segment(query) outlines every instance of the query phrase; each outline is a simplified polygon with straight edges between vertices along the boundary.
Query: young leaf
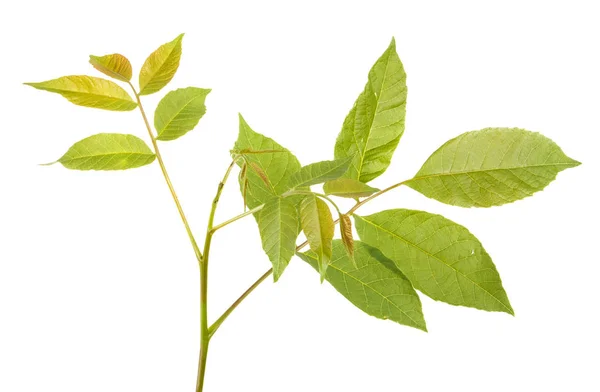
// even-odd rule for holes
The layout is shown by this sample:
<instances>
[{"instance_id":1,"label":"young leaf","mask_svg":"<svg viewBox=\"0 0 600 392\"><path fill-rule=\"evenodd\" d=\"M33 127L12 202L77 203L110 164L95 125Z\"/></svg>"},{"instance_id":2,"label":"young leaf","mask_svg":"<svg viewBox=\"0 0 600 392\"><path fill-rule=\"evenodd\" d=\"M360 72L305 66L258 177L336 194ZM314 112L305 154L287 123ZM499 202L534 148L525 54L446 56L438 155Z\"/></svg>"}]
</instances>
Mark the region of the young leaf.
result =
<instances>
[{"instance_id":1,"label":"young leaf","mask_svg":"<svg viewBox=\"0 0 600 392\"><path fill-rule=\"evenodd\" d=\"M275 152L256 154L244 155L246 161L251 164L259 168L264 175L264 179L254 170L247 170L248 187L246 196L248 207L252 209L283 193L288 190L289 177L300 169L300 164L297 158L293 154L270 138L266 137L261 134L254 132L246 122L240 114L239 119L239 134L233 150L236 151L250 150L254 151L267 150L278 150ZM240 189L243 190L243 184L240 182Z\"/></svg>"},{"instance_id":2,"label":"young leaf","mask_svg":"<svg viewBox=\"0 0 600 392\"><path fill-rule=\"evenodd\" d=\"M356 264L349 259L340 240L333 240L332 260L326 273L325 279L340 293L359 309L372 316L382 319L392 321L426 331L426 324L423 316L420 299L409 281L395 265L378 250L357 240L355 256ZM319 272L317 255L310 251L305 253L298 253L298 256L307 262Z\"/></svg>"},{"instance_id":3,"label":"young leaf","mask_svg":"<svg viewBox=\"0 0 600 392\"><path fill-rule=\"evenodd\" d=\"M331 161L322 161L307 165L303 167L290 178L289 184L290 188L314 185L339 178L347 171L352 160L352 157L349 157Z\"/></svg>"},{"instance_id":4,"label":"young leaf","mask_svg":"<svg viewBox=\"0 0 600 392\"><path fill-rule=\"evenodd\" d=\"M311 250L316 254L318 262L318 269L321 275L321 281L323 281L327 267L331 261L332 251L332 243L335 227L329 206L325 202L313 194L303 197L300 208L300 221L301 227L306 236Z\"/></svg>"},{"instance_id":5,"label":"young leaf","mask_svg":"<svg viewBox=\"0 0 600 392\"><path fill-rule=\"evenodd\" d=\"M491 259L479 241L465 228L441 216L421 211L397 209L384 211L365 217L355 216L355 222L358 233L362 241L381 250L409 279L414 287L434 299L446 302L453 305L461 305L489 311L498 311L514 314L498 273Z\"/></svg>"},{"instance_id":6,"label":"young leaf","mask_svg":"<svg viewBox=\"0 0 600 392\"><path fill-rule=\"evenodd\" d=\"M478 131L467 132L447 142L431 155L415 176L406 184L426 196L447 204L465 207L484 207L497 206L519 200L541 190L556 178L557 173L568 168L578 166L580 163L566 156L557 144L541 134L516 128L488 128Z\"/></svg>"},{"instance_id":7,"label":"young leaf","mask_svg":"<svg viewBox=\"0 0 600 392\"><path fill-rule=\"evenodd\" d=\"M86 138L74 144L58 161L65 167L69 169L80 170L121 170L139 167L152 163L155 159L155 155L143 141L134 135L109 133L101 133Z\"/></svg>"},{"instance_id":8,"label":"young leaf","mask_svg":"<svg viewBox=\"0 0 600 392\"><path fill-rule=\"evenodd\" d=\"M393 38L387 49L370 70L367 83L344 122L342 129L336 141L335 148L335 158L354 157L352 165L345 177L358 180L364 183L369 182L383 173L389 165L393 154L404 131L404 124L407 92L406 83L406 75L401 62L396 52L395 42Z\"/></svg>"},{"instance_id":9,"label":"young leaf","mask_svg":"<svg viewBox=\"0 0 600 392\"><path fill-rule=\"evenodd\" d=\"M339 218L340 230L341 236L341 240L346 250L348 257L353 263L355 262L354 255L354 242L352 230L352 222L349 216L342 213Z\"/></svg>"},{"instance_id":10,"label":"young leaf","mask_svg":"<svg viewBox=\"0 0 600 392\"><path fill-rule=\"evenodd\" d=\"M342 178L326 182L323 187L324 191L327 195L332 195L336 196L356 199L362 197L367 197L380 190L372 187L357 180L345 178Z\"/></svg>"},{"instance_id":11,"label":"young leaf","mask_svg":"<svg viewBox=\"0 0 600 392\"><path fill-rule=\"evenodd\" d=\"M183 33L172 41L161 46L148 57L143 65L139 75L139 81L140 95L148 95L156 92L160 90L172 80L178 68L182 51L182 45Z\"/></svg>"},{"instance_id":12,"label":"young leaf","mask_svg":"<svg viewBox=\"0 0 600 392\"><path fill-rule=\"evenodd\" d=\"M296 240L299 234L298 227L298 214L296 206L287 199L280 197L275 197L267 202L259 214L258 223L263 248L273 265L273 270L274 280L277 281L289 263L295 252L296 246Z\"/></svg>"},{"instance_id":13,"label":"young leaf","mask_svg":"<svg viewBox=\"0 0 600 392\"><path fill-rule=\"evenodd\" d=\"M60 94L75 105L117 111L129 111L135 109L137 105L126 91L114 82L104 79L95 77L81 75L67 76L43 82L35 83L24 83L37 89Z\"/></svg>"},{"instance_id":14,"label":"young leaf","mask_svg":"<svg viewBox=\"0 0 600 392\"><path fill-rule=\"evenodd\" d=\"M120 54L110 54L103 56L98 56L90 55L90 64L99 71L108 76L124 82L130 82L132 75L132 67L129 60L124 56Z\"/></svg>"},{"instance_id":15,"label":"young leaf","mask_svg":"<svg viewBox=\"0 0 600 392\"><path fill-rule=\"evenodd\" d=\"M165 141L177 139L193 129L198 123L206 111L205 101L206 97L211 90L193 87L188 87L169 92L159 103L155 111L154 122L155 127L158 134L156 139Z\"/></svg>"}]
</instances>

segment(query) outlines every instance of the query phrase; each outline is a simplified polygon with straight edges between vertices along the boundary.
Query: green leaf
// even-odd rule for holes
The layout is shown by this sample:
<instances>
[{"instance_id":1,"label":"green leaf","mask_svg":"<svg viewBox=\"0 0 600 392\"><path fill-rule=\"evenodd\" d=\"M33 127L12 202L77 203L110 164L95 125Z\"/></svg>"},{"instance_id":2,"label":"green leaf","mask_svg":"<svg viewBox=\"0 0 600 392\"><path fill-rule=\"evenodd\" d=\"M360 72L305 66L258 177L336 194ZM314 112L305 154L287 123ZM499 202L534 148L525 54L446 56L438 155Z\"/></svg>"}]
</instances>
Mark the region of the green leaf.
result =
<instances>
[{"instance_id":1,"label":"green leaf","mask_svg":"<svg viewBox=\"0 0 600 392\"><path fill-rule=\"evenodd\" d=\"M379 191L379 189L371 187L357 180L345 178L342 178L326 182L323 187L324 191L327 195L331 195L341 197L351 198L355 199L369 196Z\"/></svg>"},{"instance_id":2,"label":"green leaf","mask_svg":"<svg viewBox=\"0 0 600 392\"><path fill-rule=\"evenodd\" d=\"M291 188L314 185L339 178L347 171L352 160L352 157L351 157L329 161L322 161L307 165L303 167L290 178L289 184Z\"/></svg>"},{"instance_id":3,"label":"green leaf","mask_svg":"<svg viewBox=\"0 0 600 392\"><path fill-rule=\"evenodd\" d=\"M342 213L339 217L340 230L341 236L341 240L346 250L349 259L354 263L354 242L352 230L352 222L349 216Z\"/></svg>"},{"instance_id":4,"label":"green leaf","mask_svg":"<svg viewBox=\"0 0 600 392\"><path fill-rule=\"evenodd\" d=\"M37 89L60 94L75 105L117 111L129 111L135 109L137 105L126 91L114 82L100 78L82 75L77 75L73 76L67 76L43 82L35 83L24 83Z\"/></svg>"},{"instance_id":5,"label":"green leaf","mask_svg":"<svg viewBox=\"0 0 600 392\"><path fill-rule=\"evenodd\" d=\"M109 133L101 133L86 138L74 144L58 161L65 167L69 169L80 170L121 170L139 167L152 163L155 159L155 155L141 139L133 135Z\"/></svg>"},{"instance_id":6,"label":"green leaf","mask_svg":"<svg viewBox=\"0 0 600 392\"><path fill-rule=\"evenodd\" d=\"M362 241L381 250L409 279L414 287L434 299L446 302L450 304L466 306L489 311L498 311L514 314L498 273L490 257L481 244L466 228L440 216L421 211L401 209L383 211L366 217L355 216L356 229Z\"/></svg>"},{"instance_id":7,"label":"green leaf","mask_svg":"<svg viewBox=\"0 0 600 392\"><path fill-rule=\"evenodd\" d=\"M544 188L556 178L557 173L568 168L578 166L580 163L566 156L558 145L541 134L516 128L487 128L479 131L467 132L447 142L429 157L413 179L408 181L407 185L428 197L447 204L465 207L484 207L497 206L525 198Z\"/></svg>"},{"instance_id":8,"label":"green leaf","mask_svg":"<svg viewBox=\"0 0 600 392\"><path fill-rule=\"evenodd\" d=\"M140 95L148 95L156 92L160 90L170 82L174 76L178 68L182 51L182 45L183 33L172 41L161 46L148 57L142 67L139 77L139 81Z\"/></svg>"},{"instance_id":9,"label":"green leaf","mask_svg":"<svg viewBox=\"0 0 600 392\"><path fill-rule=\"evenodd\" d=\"M296 206L288 199L280 197L275 197L268 201L259 213L258 224L263 248L273 265L274 280L277 281L289 263L295 252L296 246L296 240L299 234L298 227L298 214Z\"/></svg>"},{"instance_id":10,"label":"green leaf","mask_svg":"<svg viewBox=\"0 0 600 392\"><path fill-rule=\"evenodd\" d=\"M354 157L352 165L346 176L367 183L382 174L390 164L392 156L404 131L407 90L406 85L406 75L402 64L396 52L395 42L393 38L388 48L370 70L367 83L344 122L342 129L337 139L335 147L335 158Z\"/></svg>"},{"instance_id":11,"label":"green leaf","mask_svg":"<svg viewBox=\"0 0 600 392\"><path fill-rule=\"evenodd\" d=\"M239 134L233 150L237 151L250 150L254 151L273 150L277 152L244 155L245 159L252 170L247 170L246 177L248 181L248 185L246 193L247 205L251 209L267 202L275 196L279 196L289 189L288 186L290 176L299 170L301 166L299 161L293 154L270 138L258 133L254 132L246 122L240 114L239 119ZM256 170L256 166L266 175L266 184ZM242 190L244 184L240 184Z\"/></svg>"},{"instance_id":12,"label":"green leaf","mask_svg":"<svg viewBox=\"0 0 600 392\"><path fill-rule=\"evenodd\" d=\"M131 80L132 74L132 67L130 61L124 56L120 54L111 54L103 56L98 56L90 55L90 64L99 71L106 75L121 81L128 82Z\"/></svg>"},{"instance_id":13,"label":"green leaf","mask_svg":"<svg viewBox=\"0 0 600 392\"><path fill-rule=\"evenodd\" d=\"M317 256L319 270L321 274L321 281L324 279L327 267L330 263L332 254L332 243L335 227L330 209L325 202L313 194L304 197L301 203L300 210L300 221L301 227L307 238L310 248Z\"/></svg>"},{"instance_id":14,"label":"green leaf","mask_svg":"<svg viewBox=\"0 0 600 392\"><path fill-rule=\"evenodd\" d=\"M325 279L339 292L358 308L370 315L385 320L389 320L425 331L427 331L419 297L408 280L397 267L378 250L357 240L355 256L356 265L349 259L340 240L334 240L332 260L326 273ZM314 252L310 251L305 253L297 253L305 261L319 271L317 256Z\"/></svg>"},{"instance_id":15,"label":"green leaf","mask_svg":"<svg viewBox=\"0 0 600 392\"><path fill-rule=\"evenodd\" d=\"M193 87L188 87L169 92L159 103L155 111L154 122L155 127L158 134L157 139L165 141L177 139L193 129L198 123L206 111L205 101L206 97L211 90Z\"/></svg>"}]
</instances>

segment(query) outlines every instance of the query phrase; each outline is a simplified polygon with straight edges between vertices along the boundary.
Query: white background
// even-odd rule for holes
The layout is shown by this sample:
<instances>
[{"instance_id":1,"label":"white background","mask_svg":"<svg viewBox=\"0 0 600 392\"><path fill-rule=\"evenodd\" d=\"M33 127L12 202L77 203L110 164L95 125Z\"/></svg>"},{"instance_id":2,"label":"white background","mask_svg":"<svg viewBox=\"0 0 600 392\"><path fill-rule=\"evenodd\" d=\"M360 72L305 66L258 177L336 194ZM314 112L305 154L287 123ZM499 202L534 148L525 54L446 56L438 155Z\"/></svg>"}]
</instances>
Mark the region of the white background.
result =
<instances>
[{"instance_id":1,"label":"white background","mask_svg":"<svg viewBox=\"0 0 600 392\"><path fill-rule=\"evenodd\" d=\"M241 112L252 127L293 150L304 164L330 158L342 121L366 82L367 72L393 36L408 75L407 127L390 169L372 183L379 188L410 177L439 145L460 133L489 126L517 126L544 133L584 165L564 172L542 193L507 206L488 209L463 209L434 202L407 188L396 190L360 210L364 215L384 208L405 207L440 213L468 227L480 239L497 264L517 317L450 306L422 297L429 333L369 317L351 305L299 259L294 259L279 283L266 282L228 319L211 343L206 391L598 391L598 299L598 157L600 97L600 26L595 2L304 1L295 3L280 1L36 1L3 3L0 13L1 60L0 225L0 392L50 391L73 392L192 391L195 384L198 341L198 269L181 222L156 164L127 172L80 172L36 165L58 159L73 142L98 132L124 132L146 137L140 115L75 107L59 96L35 90L20 84L74 74L100 75L87 64L88 55L118 52L130 57L136 72L153 49L185 31L181 66L170 86L143 100L149 112L169 89L188 86L211 87L207 112L197 129L179 140L161 144L166 163L197 238L201 241L211 199L230 158L228 153L237 135L237 112ZM269 267L254 222L249 218L219 232L214 241L210 293L210 316L213 321L238 295ZM226 187L217 222L241 212L241 198L233 182Z\"/></svg>"}]
</instances>

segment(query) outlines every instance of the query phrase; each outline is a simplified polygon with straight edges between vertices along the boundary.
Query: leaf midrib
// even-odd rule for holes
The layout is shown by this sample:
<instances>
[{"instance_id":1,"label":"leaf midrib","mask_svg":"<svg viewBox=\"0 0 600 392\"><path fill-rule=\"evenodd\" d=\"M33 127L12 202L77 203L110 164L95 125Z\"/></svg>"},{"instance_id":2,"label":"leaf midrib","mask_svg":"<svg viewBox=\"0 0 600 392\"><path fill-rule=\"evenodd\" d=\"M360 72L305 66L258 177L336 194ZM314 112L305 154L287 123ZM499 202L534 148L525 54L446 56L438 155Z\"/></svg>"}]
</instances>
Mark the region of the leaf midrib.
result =
<instances>
[{"instance_id":1,"label":"leaf midrib","mask_svg":"<svg viewBox=\"0 0 600 392\"><path fill-rule=\"evenodd\" d=\"M202 96L201 95L197 95L192 98L183 105L169 120L161 129L158 136L159 137L167 130L176 117L180 115L182 111L190 105L190 103Z\"/></svg>"},{"instance_id":2,"label":"leaf midrib","mask_svg":"<svg viewBox=\"0 0 600 392\"><path fill-rule=\"evenodd\" d=\"M397 234L369 220L364 217L359 217L359 218L377 228L399 239L409 245L415 248L446 266L451 269L457 274L459 274L489 295L504 308L510 313L508 314L513 314L514 312L511 308L506 305L490 292L471 279L466 275L452 266L448 264L438 257L423 249L417 245L404 238Z\"/></svg>"}]
</instances>

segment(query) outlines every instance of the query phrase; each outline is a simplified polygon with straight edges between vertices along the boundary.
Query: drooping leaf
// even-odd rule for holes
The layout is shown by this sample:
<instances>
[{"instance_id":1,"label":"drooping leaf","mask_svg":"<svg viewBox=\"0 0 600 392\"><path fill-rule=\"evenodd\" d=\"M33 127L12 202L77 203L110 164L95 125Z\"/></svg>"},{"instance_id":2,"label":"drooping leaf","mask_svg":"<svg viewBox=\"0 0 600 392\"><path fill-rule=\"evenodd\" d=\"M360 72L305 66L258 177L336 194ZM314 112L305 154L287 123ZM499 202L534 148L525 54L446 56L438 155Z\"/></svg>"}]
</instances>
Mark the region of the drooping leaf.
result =
<instances>
[{"instance_id":1,"label":"drooping leaf","mask_svg":"<svg viewBox=\"0 0 600 392\"><path fill-rule=\"evenodd\" d=\"M414 287L434 299L457 305L466 306L489 311L498 311L514 314L498 273L490 257L481 244L466 228L441 216L420 211L401 209L383 211L369 216L362 217L355 215L356 228L362 241L381 250L386 257L390 258L409 279Z\"/></svg>"},{"instance_id":2,"label":"drooping leaf","mask_svg":"<svg viewBox=\"0 0 600 392\"><path fill-rule=\"evenodd\" d=\"M247 172L248 186L246 195L248 207L252 209L283 193L288 190L288 185L290 176L299 170L301 165L298 160L293 154L270 138L253 131L240 114L239 119L239 136L232 151L237 151L250 150L254 151L271 150L276 150L277 152L244 155L245 161L249 164L253 163L255 166L259 167L266 177L266 182L250 167ZM243 184L240 184L240 189L243 189Z\"/></svg>"},{"instance_id":3,"label":"drooping leaf","mask_svg":"<svg viewBox=\"0 0 600 392\"><path fill-rule=\"evenodd\" d=\"M98 56L90 55L90 64L99 71L106 75L121 81L128 82L131 80L132 74L132 67L130 61L124 56L120 54L111 54L103 56Z\"/></svg>"},{"instance_id":4,"label":"drooping leaf","mask_svg":"<svg viewBox=\"0 0 600 392\"><path fill-rule=\"evenodd\" d=\"M379 191L379 189L371 187L357 180L345 178L338 179L326 182L323 187L324 191L327 195L332 195L340 197L352 198L355 199L369 196Z\"/></svg>"},{"instance_id":5,"label":"drooping leaf","mask_svg":"<svg viewBox=\"0 0 600 392\"><path fill-rule=\"evenodd\" d=\"M447 142L431 155L415 176L406 184L426 196L447 204L465 207L485 207L496 206L516 201L541 190L556 178L557 173L568 168L578 166L580 163L566 156L558 145L541 134L516 128L488 128L478 131L467 132Z\"/></svg>"},{"instance_id":6,"label":"drooping leaf","mask_svg":"<svg viewBox=\"0 0 600 392\"><path fill-rule=\"evenodd\" d=\"M273 266L273 270L274 280L277 281L287 266L295 252L296 246L296 240L298 236L298 214L296 206L289 200L281 197L275 197L265 203L265 205L260 211L258 220L258 224L264 250L268 256Z\"/></svg>"},{"instance_id":7,"label":"drooping leaf","mask_svg":"<svg viewBox=\"0 0 600 392\"><path fill-rule=\"evenodd\" d=\"M420 299L409 281L395 265L378 250L360 241L356 242L355 260L356 264L350 260L340 240L334 240L332 260L326 272L325 279L339 292L357 307L369 315L382 319L392 321L426 331L426 324L423 316ZM317 255L311 251L297 254L319 272Z\"/></svg>"},{"instance_id":8,"label":"drooping leaf","mask_svg":"<svg viewBox=\"0 0 600 392\"><path fill-rule=\"evenodd\" d=\"M349 216L342 213L339 218L340 230L341 236L341 240L346 250L349 259L354 263L354 242L352 230L352 222Z\"/></svg>"},{"instance_id":9,"label":"drooping leaf","mask_svg":"<svg viewBox=\"0 0 600 392\"><path fill-rule=\"evenodd\" d=\"M331 261L332 251L332 242L334 234L335 226L329 207L324 201L313 194L304 197L301 203L300 210L300 221L301 227L306 237L310 247L317 257L318 263L318 269L321 274L321 281L324 279L327 267Z\"/></svg>"},{"instance_id":10,"label":"drooping leaf","mask_svg":"<svg viewBox=\"0 0 600 392\"><path fill-rule=\"evenodd\" d=\"M121 170L135 168L152 163L155 159L155 155L141 139L133 135L126 134L106 133L101 133L86 138L74 144L57 162L61 163L65 168L76 170Z\"/></svg>"},{"instance_id":11,"label":"drooping leaf","mask_svg":"<svg viewBox=\"0 0 600 392\"><path fill-rule=\"evenodd\" d=\"M129 111L135 109L137 105L126 91L114 82L104 79L90 76L80 75L67 76L43 82L35 83L24 83L37 89L60 94L75 105L117 111Z\"/></svg>"},{"instance_id":12,"label":"drooping leaf","mask_svg":"<svg viewBox=\"0 0 600 392\"><path fill-rule=\"evenodd\" d=\"M154 117L154 124L158 134L156 139L165 141L177 139L193 129L198 123L206 111L205 100L211 90L193 87L189 87L171 91L161 100L157 106Z\"/></svg>"},{"instance_id":13,"label":"drooping leaf","mask_svg":"<svg viewBox=\"0 0 600 392\"><path fill-rule=\"evenodd\" d=\"M160 90L172 80L179 66L182 49L182 40L184 34L181 34L172 41L162 45L147 58L140 71L139 80L140 95L148 95L156 92Z\"/></svg>"},{"instance_id":14,"label":"drooping leaf","mask_svg":"<svg viewBox=\"0 0 600 392\"><path fill-rule=\"evenodd\" d=\"M256 162L249 162L249 165L251 168L259 177L262 180L266 187L270 187L271 185L270 181L267 175L262 169Z\"/></svg>"},{"instance_id":15,"label":"drooping leaf","mask_svg":"<svg viewBox=\"0 0 600 392\"><path fill-rule=\"evenodd\" d=\"M406 75L402 64L396 52L395 42L393 38L387 49L370 70L367 84L344 121L343 127L336 141L335 150L335 158L354 157L352 164L346 176L366 183L381 175L389 166L393 154L404 131L405 113L407 92L406 83Z\"/></svg>"},{"instance_id":16,"label":"drooping leaf","mask_svg":"<svg viewBox=\"0 0 600 392\"><path fill-rule=\"evenodd\" d=\"M314 185L339 178L347 171L352 160L352 157L349 157L330 161L324 161L318 162L304 166L297 172L291 176L289 184L290 188Z\"/></svg>"}]
</instances>

